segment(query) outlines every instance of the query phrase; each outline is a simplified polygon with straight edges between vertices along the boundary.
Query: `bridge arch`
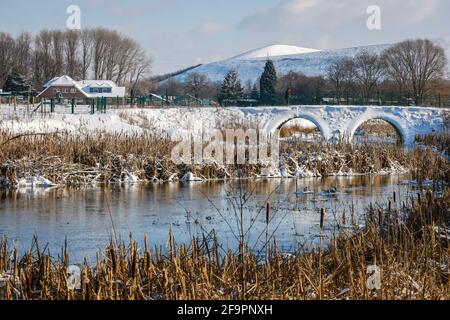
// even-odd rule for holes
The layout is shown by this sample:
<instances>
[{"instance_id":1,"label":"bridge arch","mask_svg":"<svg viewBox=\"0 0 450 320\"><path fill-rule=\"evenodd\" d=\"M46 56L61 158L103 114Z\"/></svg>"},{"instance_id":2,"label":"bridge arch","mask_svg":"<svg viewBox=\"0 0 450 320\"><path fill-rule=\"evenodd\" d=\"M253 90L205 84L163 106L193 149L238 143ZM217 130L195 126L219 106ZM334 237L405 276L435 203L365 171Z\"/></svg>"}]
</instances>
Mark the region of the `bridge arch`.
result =
<instances>
[{"instance_id":1,"label":"bridge arch","mask_svg":"<svg viewBox=\"0 0 450 320\"><path fill-rule=\"evenodd\" d=\"M356 130L366 122L372 120L383 120L392 125L397 132L400 138L402 145L409 146L413 144L413 141L411 141L411 137L404 119L399 118L394 115L383 112L373 112L368 113L364 113L352 121L348 127L346 131L346 135L350 143L353 142L354 137Z\"/></svg>"},{"instance_id":2,"label":"bridge arch","mask_svg":"<svg viewBox=\"0 0 450 320\"><path fill-rule=\"evenodd\" d=\"M298 119L304 119L309 121L313 123L318 129L323 137L324 141L328 141L331 136L331 131L327 122L326 122L320 117L313 114L307 113L290 113L288 114L284 114L274 118L265 125L263 129L266 132L271 135L275 134L279 135L281 128L287 123L293 120Z\"/></svg>"}]
</instances>

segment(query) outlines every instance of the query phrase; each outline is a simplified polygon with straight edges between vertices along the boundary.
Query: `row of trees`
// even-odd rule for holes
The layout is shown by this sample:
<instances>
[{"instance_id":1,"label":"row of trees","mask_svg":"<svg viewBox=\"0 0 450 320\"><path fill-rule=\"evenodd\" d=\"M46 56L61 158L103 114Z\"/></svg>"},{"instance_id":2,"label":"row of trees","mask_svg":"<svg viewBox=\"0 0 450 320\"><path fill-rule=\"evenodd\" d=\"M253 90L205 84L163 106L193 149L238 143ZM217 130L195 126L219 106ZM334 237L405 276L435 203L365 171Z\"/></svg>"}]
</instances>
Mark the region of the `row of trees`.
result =
<instances>
[{"instance_id":1,"label":"row of trees","mask_svg":"<svg viewBox=\"0 0 450 320\"><path fill-rule=\"evenodd\" d=\"M347 101L362 103L371 103L382 95L404 101L412 99L414 103L420 104L426 95L441 93L450 94L449 84L445 77L447 61L444 49L428 40L409 40L393 46L379 54L364 51L352 58L346 57L337 60L329 65L325 76L310 77L293 72L278 77L273 62L269 59L258 83L248 83L242 87L236 70L230 70L222 83L211 83L205 75L193 72L188 74L184 82L169 80L157 89L163 94L177 95L190 94L198 98L208 98L217 99L222 104L231 105L242 99L256 100L259 105L272 105L292 102L293 103L318 104L323 102L323 98L333 98L336 103ZM443 91L446 87L449 92Z\"/></svg>"},{"instance_id":2,"label":"row of trees","mask_svg":"<svg viewBox=\"0 0 450 320\"><path fill-rule=\"evenodd\" d=\"M100 28L95 29L71 30L64 31L56 30L44 30L33 36L29 33L23 33L14 38L9 34L0 31L0 88L11 74L20 75L30 80L34 88L39 90L44 83L50 79L64 74L76 79L104 79L113 80L120 85L126 84L131 88L135 88L140 80L148 75L151 65L151 60L139 43L127 36L111 30Z\"/></svg>"},{"instance_id":3,"label":"row of trees","mask_svg":"<svg viewBox=\"0 0 450 320\"><path fill-rule=\"evenodd\" d=\"M429 40L408 40L393 46L378 54L363 52L357 55L354 59L342 58L330 65L327 71L327 78L332 86L336 99L340 101L351 92L359 92L364 102L368 102L384 87L392 88L401 96L406 96L412 98L416 104L420 104L427 95L443 81L446 70L447 60L444 49Z\"/></svg>"}]
</instances>

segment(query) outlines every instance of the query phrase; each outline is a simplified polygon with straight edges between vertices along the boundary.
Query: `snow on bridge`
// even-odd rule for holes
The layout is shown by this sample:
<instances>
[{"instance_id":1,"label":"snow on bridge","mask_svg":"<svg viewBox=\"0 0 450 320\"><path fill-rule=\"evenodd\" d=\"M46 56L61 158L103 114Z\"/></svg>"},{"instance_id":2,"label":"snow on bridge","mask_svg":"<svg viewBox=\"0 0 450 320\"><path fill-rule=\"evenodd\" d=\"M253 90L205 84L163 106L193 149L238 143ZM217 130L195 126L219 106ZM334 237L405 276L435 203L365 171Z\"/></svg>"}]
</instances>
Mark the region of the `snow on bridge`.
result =
<instances>
[{"instance_id":1,"label":"snow on bridge","mask_svg":"<svg viewBox=\"0 0 450 320\"><path fill-rule=\"evenodd\" d=\"M258 107L198 108L175 107L153 110L145 110L145 116L159 131L167 133L175 137L186 134L192 134L196 136L210 129L228 129L237 128L236 124L241 124L245 127L257 127L271 135L278 134L278 130L289 121L295 119L305 119L313 123L317 126L326 142L331 142L342 139L352 140L356 130L365 122L372 119L381 119L387 121L397 130L405 147L411 147L414 143L416 135L443 131L445 114L450 114L450 109L440 108L416 107L372 106L293 106L291 107ZM142 117L144 111L130 110L131 113Z\"/></svg>"},{"instance_id":2,"label":"snow on bridge","mask_svg":"<svg viewBox=\"0 0 450 320\"><path fill-rule=\"evenodd\" d=\"M419 134L426 134L443 131L444 125L444 114L450 114L450 109L419 107L362 106L293 106L291 107L262 107L240 108L235 107L215 109L211 108L191 108L185 109L175 108L159 110L157 117L166 130L177 132L181 130L185 132L196 133L209 129L227 129L227 124L237 122L256 125L262 130L270 134L278 134L278 130L289 121L295 119L305 119L315 124L320 131L325 141L330 142L342 139L352 140L356 130L365 122L372 119L382 119L391 124L397 131L406 147L412 146L415 140L415 136Z\"/></svg>"},{"instance_id":3,"label":"snow on bridge","mask_svg":"<svg viewBox=\"0 0 450 320\"><path fill-rule=\"evenodd\" d=\"M266 132L275 133L288 121L299 118L308 120L315 124L322 134L325 141L330 142L342 138L351 141L357 129L365 122L374 119L381 119L391 124L397 131L406 147L412 146L415 140L415 136L419 134L427 134L442 131L444 127L444 113L450 113L450 109L418 107L390 107L366 106L362 107L356 106L301 106L289 108L263 108L272 115L267 120L262 127Z\"/></svg>"}]
</instances>

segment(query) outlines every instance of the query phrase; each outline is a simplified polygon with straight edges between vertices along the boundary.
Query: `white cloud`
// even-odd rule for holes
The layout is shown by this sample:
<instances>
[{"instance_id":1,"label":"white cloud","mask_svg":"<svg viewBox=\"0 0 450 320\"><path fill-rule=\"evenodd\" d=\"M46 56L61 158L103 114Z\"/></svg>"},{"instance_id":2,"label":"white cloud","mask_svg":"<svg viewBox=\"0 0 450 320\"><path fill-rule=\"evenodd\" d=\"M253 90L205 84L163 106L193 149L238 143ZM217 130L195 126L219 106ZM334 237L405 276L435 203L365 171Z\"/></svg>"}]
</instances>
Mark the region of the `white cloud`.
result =
<instances>
[{"instance_id":1,"label":"white cloud","mask_svg":"<svg viewBox=\"0 0 450 320\"><path fill-rule=\"evenodd\" d=\"M154 14L168 9L176 5L177 0L160 0L139 2L132 5L129 3L124 3L124 1L112 0L88 0L87 3L89 7L98 10L103 10L109 14L113 16L123 17L138 16L145 15L150 13Z\"/></svg>"},{"instance_id":2,"label":"white cloud","mask_svg":"<svg viewBox=\"0 0 450 320\"><path fill-rule=\"evenodd\" d=\"M393 37L414 37L419 29L421 37L426 33L435 16L449 8L449 2L442 0L344 0L340 1L332 0L283 0L271 8L260 11L241 20L238 26L239 30L261 35L268 39L297 39L293 43L325 49L330 46L339 47L339 42L348 45L359 45L362 39L368 43L379 41L391 41ZM383 29L377 33L367 29L366 21L368 17L366 10L369 5L377 5L381 7L381 12Z\"/></svg>"},{"instance_id":3,"label":"white cloud","mask_svg":"<svg viewBox=\"0 0 450 320\"><path fill-rule=\"evenodd\" d=\"M422 0L424 1L416 0L405 0L405 6L410 13L411 14L409 18L411 22L419 23L432 17L437 10L441 1L439 0Z\"/></svg>"},{"instance_id":4,"label":"white cloud","mask_svg":"<svg viewBox=\"0 0 450 320\"><path fill-rule=\"evenodd\" d=\"M300 14L316 7L320 6L320 4L324 2L321 0L306 0L302 1L286 1L282 3L281 7L288 12L299 14Z\"/></svg>"},{"instance_id":5,"label":"white cloud","mask_svg":"<svg viewBox=\"0 0 450 320\"><path fill-rule=\"evenodd\" d=\"M213 36L219 32L223 31L224 27L221 25L215 22L210 21L206 21L201 25L197 28L193 30L193 33L197 34L197 31L201 35L207 37Z\"/></svg>"},{"instance_id":6,"label":"white cloud","mask_svg":"<svg viewBox=\"0 0 450 320\"><path fill-rule=\"evenodd\" d=\"M344 26L352 22L367 19L366 10L369 5L375 4L381 7L383 17L393 23L406 23L408 24L421 22L431 18L436 11L443 0L407 0L403 1L381 0L348 0L344 1L326 0L284 0L275 6L247 17L242 20L239 25L240 29L265 31L274 30L287 30L299 28L307 24L310 27L314 26L318 29L329 30Z\"/></svg>"}]
</instances>

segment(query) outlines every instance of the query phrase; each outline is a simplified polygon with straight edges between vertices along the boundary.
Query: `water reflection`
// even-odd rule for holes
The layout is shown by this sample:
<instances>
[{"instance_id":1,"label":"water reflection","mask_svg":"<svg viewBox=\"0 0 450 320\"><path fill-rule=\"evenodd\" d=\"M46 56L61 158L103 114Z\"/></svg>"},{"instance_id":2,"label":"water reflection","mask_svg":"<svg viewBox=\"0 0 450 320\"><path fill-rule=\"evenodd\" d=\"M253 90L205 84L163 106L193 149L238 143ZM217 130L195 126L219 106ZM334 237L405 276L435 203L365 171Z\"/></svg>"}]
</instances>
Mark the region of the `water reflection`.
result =
<instances>
[{"instance_id":1,"label":"water reflection","mask_svg":"<svg viewBox=\"0 0 450 320\"><path fill-rule=\"evenodd\" d=\"M58 254L67 236L72 259L80 261L85 257L93 259L98 251L112 238L112 220L121 239L127 239L130 233L140 242L146 233L151 244L165 249L168 233L171 228L178 243L187 242L194 236L200 236L214 229L223 248L237 248L237 232L236 213L230 201L239 201L236 197L238 181L223 182L173 183L125 186L116 185L97 188L68 188L0 190L0 234L17 241L20 248L28 248L34 235L38 235L42 243L48 243L51 252ZM325 207L327 214L326 225L327 231L336 228L335 217L345 209L348 213L352 207L358 215L371 203L380 202L385 203L396 192L398 197L407 196L408 187L400 184L407 176L377 176L373 177L345 177L317 179L283 179L242 181L242 190L248 200L244 207L244 226L253 226L246 236L255 250L264 245L259 237L265 230L265 212L260 211L269 201L271 208L271 220L269 230L284 251L293 250L315 239L319 231L320 209ZM337 196L325 196L323 191L332 187L337 188ZM314 194L298 194L306 188Z\"/></svg>"}]
</instances>

